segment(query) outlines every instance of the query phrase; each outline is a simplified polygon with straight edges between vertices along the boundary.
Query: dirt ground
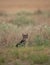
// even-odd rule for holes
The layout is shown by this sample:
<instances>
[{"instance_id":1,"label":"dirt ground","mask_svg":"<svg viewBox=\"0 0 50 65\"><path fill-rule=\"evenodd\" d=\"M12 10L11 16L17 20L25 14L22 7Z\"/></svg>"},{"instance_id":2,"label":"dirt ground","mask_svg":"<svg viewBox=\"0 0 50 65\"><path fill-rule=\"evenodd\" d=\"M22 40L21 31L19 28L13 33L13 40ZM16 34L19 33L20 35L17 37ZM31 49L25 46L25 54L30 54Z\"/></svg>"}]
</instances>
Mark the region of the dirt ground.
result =
<instances>
[{"instance_id":1,"label":"dirt ground","mask_svg":"<svg viewBox=\"0 0 50 65\"><path fill-rule=\"evenodd\" d=\"M0 0L0 11L13 12L17 12L19 10L24 10L22 9L26 10L25 9L34 11L35 10L39 9L44 10L50 10L50 0Z\"/></svg>"}]
</instances>

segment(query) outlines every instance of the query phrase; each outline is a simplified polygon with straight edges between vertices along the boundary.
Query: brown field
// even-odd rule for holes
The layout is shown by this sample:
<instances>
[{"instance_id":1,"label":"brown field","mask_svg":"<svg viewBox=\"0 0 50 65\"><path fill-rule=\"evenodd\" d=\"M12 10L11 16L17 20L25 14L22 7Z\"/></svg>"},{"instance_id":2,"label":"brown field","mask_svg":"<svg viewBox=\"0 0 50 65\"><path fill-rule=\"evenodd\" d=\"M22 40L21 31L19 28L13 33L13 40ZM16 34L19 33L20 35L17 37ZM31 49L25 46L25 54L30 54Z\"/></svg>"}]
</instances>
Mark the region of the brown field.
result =
<instances>
[{"instance_id":1,"label":"brown field","mask_svg":"<svg viewBox=\"0 0 50 65\"><path fill-rule=\"evenodd\" d=\"M0 11L15 12L18 10L22 10L25 9L29 10L33 10L33 11L38 9L45 10L50 10L50 0L0 0Z\"/></svg>"},{"instance_id":2,"label":"brown field","mask_svg":"<svg viewBox=\"0 0 50 65\"><path fill-rule=\"evenodd\" d=\"M50 0L0 0L0 65L50 65ZM17 49L16 44L20 43L20 42L23 38L22 39L22 34L28 34L28 38L25 44L25 46L21 45L20 44L18 48Z\"/></svg>"}]
</instances>

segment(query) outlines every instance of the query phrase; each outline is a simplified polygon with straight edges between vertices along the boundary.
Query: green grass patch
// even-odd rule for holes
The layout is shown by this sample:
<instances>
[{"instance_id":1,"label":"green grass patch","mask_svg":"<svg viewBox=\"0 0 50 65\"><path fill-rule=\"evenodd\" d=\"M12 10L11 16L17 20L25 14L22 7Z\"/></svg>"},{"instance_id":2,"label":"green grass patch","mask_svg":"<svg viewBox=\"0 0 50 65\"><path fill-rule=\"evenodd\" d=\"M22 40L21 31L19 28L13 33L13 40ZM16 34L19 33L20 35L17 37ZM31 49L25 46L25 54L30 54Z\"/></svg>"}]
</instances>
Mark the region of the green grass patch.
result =
<instances>
[{"instance_id":1,"label":"green grass patch","mask_svg":"<svg viewBox=\"0 0 50 65\"><path fill-rule=\"evenodd\" d=\"M41 39L43 38L38 35L39 36L35 37L34 41L35 45L39 45L37 46L41 45L40 46L42 45L46 46L50 45L50 40L48 39Z\"/></svg>"},{"instance_id":2,"label":"green grass patch","mask_svg":"<svg viewBox=\"0 0 50 65\"><path fill-rule=\"evenodd\" d=\"M34 54L29 57L34 64L40 64L47 63L49 59L50 58L46 55L42 54L36 55L38 54L34 55Z\"/></svg>"},{"instance_id":3,"label":"green grass patch","mask_svg":"<svg viewBox=\"0 0 50 65\"><path fill-rule=\"evenodd\" d=\"M4 64L5 62L5 58L2 56L0 56L0 65Z\"/></svg>"},{"instance_id":4,"label":"green grass patch","mask_svg":"<svg viewBox=\"0 0 50 65\"><path fill-rule=\"evenodd\" d=\"M34 25L35 23L33 19L29 18L26 16L20 15L22 16L17 16L15 20L11 22L14 24L18 26L22 26L29 25Z\"/></svg>"}]
</instances>

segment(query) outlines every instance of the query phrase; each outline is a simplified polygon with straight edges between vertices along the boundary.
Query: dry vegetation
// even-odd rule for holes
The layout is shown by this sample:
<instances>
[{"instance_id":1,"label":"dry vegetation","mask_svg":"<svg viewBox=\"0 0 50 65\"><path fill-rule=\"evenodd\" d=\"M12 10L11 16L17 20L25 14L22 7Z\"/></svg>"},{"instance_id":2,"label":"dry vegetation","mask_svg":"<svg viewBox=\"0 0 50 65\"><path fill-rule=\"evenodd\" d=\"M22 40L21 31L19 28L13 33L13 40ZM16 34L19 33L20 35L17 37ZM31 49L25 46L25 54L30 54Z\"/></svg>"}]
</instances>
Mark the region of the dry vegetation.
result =
<instances>
[{"instance_id":1,"label":"dry vegetation","mask_svg":"<svg viewBox=\"0 0 50 65\"><path fill-rule=\"evenodd\" d=\"M29 11L24 11L18 12L15 14L8 14L1 12L0 13L0 65L50 65L50 12L38 10L38 11L33 12ZM16 48L15 44L16 45L22 38L22 33L28 33L29 37L27 41L26 46L24 47L20 46L22 47Z\"/></svg>"},{"instance_id":2,"label":"dry vegetation","mask_svg":"<svg viewBox=\"0 0 50 65\"><path fill-rule=\"evenodd\" d=\"M3 11L12 12L10 13L15 12L19 10L26 9L24 10L28 9L26 10L30 10L34 11L39 9L44 10L48 10L46 11L50 10L50 0L0 0L0 11Z\"/></svg>"}]
</instances>

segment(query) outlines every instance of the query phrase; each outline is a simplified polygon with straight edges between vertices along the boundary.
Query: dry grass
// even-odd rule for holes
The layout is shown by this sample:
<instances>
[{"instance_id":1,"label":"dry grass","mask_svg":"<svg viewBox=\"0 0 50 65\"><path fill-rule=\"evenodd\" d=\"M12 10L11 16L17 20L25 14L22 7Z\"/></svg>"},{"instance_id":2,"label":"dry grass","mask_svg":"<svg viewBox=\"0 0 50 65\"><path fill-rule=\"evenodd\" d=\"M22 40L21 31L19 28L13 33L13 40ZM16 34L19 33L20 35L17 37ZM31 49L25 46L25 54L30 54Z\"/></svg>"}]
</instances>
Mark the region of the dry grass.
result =
<instances>
[{"instance_id":1,"label":"dry grass","mask_svg":"<svg viewBox=\"0 0 50 65\"><path fill-rule=\"evenodd\" d=\"M22 11L23 12L18 12L15 14L10 14L8 15L7 13L7 16L2 16L4 15L0 16L0 65L50 65L50 61L49 63L50 59L50 23L49 25L50 17L49 13L50 13L50 12L45 12L41 11L37 10L39 11L34 12L36 13L32 12L28 12ZM22 33L26 33L24 34L28 33L29 36L27 42L26 41L26 46L24 47L15 48L17 47L15 46L22 38Z\"/></svg>"},{"instance_id":2,"label":"dry grass","mask_svg":"<svg viewBox=\"0 0 50 65\"><path fill-rule=\"evenodd\" d=\"M48 10L46 11L50 10L50 0L30 0L32 1L28 0L3 0L5 1L1 0L0 3L0 9L1 11L5 11L13 13L19 10L27 9L28 10L34 11L39 9L44 10Z\"/></svg>"},{"instance_id":3,"label":"dry grass","mask_svg":"<svg viewBox=\"0 0 50 65\"><path fill-rule=\"evenodd\" d=\"M19 65L25 65L26 62L26 65L28 64L28 65L31 65L31 64L34 65L37 64L37 65L40 64L40 65L45 65L46 64L46 65L49 65L50 64L49 61L50 61L50 55L49 55L50 54L50 51L48 51L50 48L47 47L42 47L42 46L41 47L25 47L25 48L24 47L21 47L21 48L15 48L15 47L12 47L12 48L4 48L4 50L2 49L2 51L0 51L0 55L1 57L0 57L0 63L1 63L1 65L4 64L4 65L6 64L6 65L10 65L11 64L12 65L13 64L13 65L18 65L19 64ZM46 52L46 49L48 52ZM1 50L1 49L0 49ZM5 51L4 51L5 50Z\"/></svg>"}]
</instances>

